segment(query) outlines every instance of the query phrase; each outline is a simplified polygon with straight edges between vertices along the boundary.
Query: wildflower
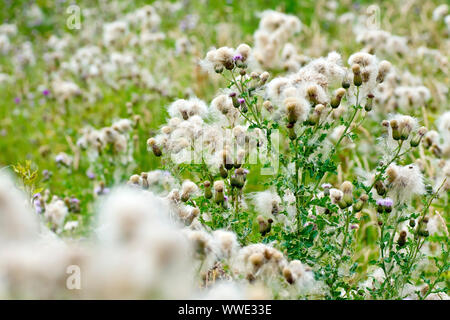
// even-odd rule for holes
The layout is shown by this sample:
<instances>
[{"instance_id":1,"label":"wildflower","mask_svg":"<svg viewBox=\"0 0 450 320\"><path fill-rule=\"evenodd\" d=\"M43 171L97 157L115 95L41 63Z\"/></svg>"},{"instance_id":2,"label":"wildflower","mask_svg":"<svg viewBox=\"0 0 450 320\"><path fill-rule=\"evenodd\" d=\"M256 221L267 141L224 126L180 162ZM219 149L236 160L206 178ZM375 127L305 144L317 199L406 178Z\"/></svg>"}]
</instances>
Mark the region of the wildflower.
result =
<instances>
[{"instance_id":1,"label":"wildflower","mask_svg":"<svg viewBox=\"0 0 450 320\"><path fill-rule=\"evenodd\" d=\"M95 179L95 174L91 171L87 171L86 173L87 177L91 180Z\"/></svg>"}]
</instances>

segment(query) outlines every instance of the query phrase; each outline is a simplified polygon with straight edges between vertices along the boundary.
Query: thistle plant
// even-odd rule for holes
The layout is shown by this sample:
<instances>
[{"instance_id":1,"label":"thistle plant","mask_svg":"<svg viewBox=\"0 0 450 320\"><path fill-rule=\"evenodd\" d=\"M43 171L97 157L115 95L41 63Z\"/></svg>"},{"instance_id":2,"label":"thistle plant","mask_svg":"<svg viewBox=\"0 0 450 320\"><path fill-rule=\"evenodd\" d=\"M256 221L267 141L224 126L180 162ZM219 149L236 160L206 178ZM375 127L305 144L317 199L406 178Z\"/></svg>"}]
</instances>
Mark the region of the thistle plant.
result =
<instances>
[{"instance_id":1,"label":"thistle plant","mask_svg":"<svg viewBox=\"0 0 450 320\"><path fill-rule=\"evenodd\" d=\"M409 7L393 2L379 3L382 15L369 20L364 4L322 1L283 5L268 0L263 3L211 3L157 1L138 8L138 2L90 3L78 0L83 12L82 29L52 31L51 25L69 25L50 9L40 10L48 1L32 5L23 16L4 10L8 22L0 25L0 84L3 93L0 130L4 167L0 172L0 298L206 299L449 299L450 117L448 110L448 63L449 7L432 0L411 0ZM64 280L69 266L81 268L82 290L69 290ZM10 163L17 179L6 174ZM278 6L289 14L269 9ZM421 23L413 23L419 13Z\"/></svg>"}]
</instances>

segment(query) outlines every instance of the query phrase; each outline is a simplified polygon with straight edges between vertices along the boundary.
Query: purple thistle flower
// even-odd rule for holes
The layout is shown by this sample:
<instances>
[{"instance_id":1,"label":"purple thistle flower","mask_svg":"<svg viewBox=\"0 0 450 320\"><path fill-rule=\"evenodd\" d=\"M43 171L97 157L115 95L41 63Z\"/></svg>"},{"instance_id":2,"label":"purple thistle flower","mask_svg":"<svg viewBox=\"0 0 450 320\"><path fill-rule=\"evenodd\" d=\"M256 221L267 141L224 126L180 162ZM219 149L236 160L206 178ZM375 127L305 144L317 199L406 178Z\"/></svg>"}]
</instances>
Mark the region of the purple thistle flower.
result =
<instances>
[{"instance_id":1,"label":"purple thistle flower","mask_svg":"<svg viewBox=\"0 0 450 320\"><path fill-rule=\"evenodd\" d=\"M384 204L384 199L378 199L377 198L376 203L378 206L383 206Z\"/></svg>"},{"instance_id":2,"label":"purple thistle flower","mask_svg":"<svg viewBox=\"0 0 450 320\"><path fill-rule=\"evenodd\" d=\"M56 162L62 162L64 160L64 156L60 154L56 156L55 159Z\"/></svg>"},{"instance_id":3,"label":"purple thistle flower","mask_svg":"<svg viewBox=\"0 0 450 320\"><path fill-rule=\"evenodd\" d=\"M89 179L93 180L95 177L95 175L92 171L88 171L86 174Z\"/></svg>"},{"instance_id":4,"label":"purple thistle flower","mask_svg":"<svg viewBox=\"0 0 450 320\"><path fill-rule=\"evenodd\" d=\"M228 200L228 196L224 195L224 201L227 202Z\"/></svg>"},{"instance_id":5,"label":"purple thistle flower","mask_svg":"<svg viewBox=\"0 0 450 320\"><path fill-rule=\"evenodd\" d=\"M40 214L44 211L43 210L41 206L39 201L35 201L34 204L36 213L39 214Z\"/></svg>"},{"instance_id":6,"label":"purple thistle flower","mask_svg":"<svg viewBox=\"0 0 450 320\"><path fill-rule=\"evenodd\" d=\"M386 198L385 200L384 198L383 205L386 207L392 207L393 205L393 200L390 198Z\"/></svg>"},{"instance_id":7,"label":"purple thistle flower","mask_svg":"<svg viewBox=\"0 0 450 320\"><path fill-rule=\"evenodd\" d=\"M22 101L21 100L19 97L15 97L14 100L15 103L18 104Z\"/></svg>"},{"instance_id":8,"label":"purple thistle flower","mask_svg":"<svg viewBox=\"0 0 450 320\"><path fill-rule=\"evenodd\" d=\"M79 204L80 202L80 200L74 197L72 198L71 199L71 203L75 204Z\"/></svg>"},{"instance_id":9,"label":"purple thistle flower","mask_svg":"<svg viewBox=\"0 0 450 320\"><path fill-rule=\"evenodd\" d=\"M48 96L50 93L51 92L47 89L46 89L42 91L42 93L44 96Z\"/></svg>"},{"instance_id":10,"label":"purple thistle flower","mask_svg":"<svg viewBox=\"0 0 450 320\"><path fill-rule=\"evenodd\" d=\"M328 183L325 183L320 186L324 189L329 189L333 186L332 185Z\"/></svg>"},{"instance_id":11,"label":"purple thistle flower","mask_svg":"<svg viewBox=\"0 0 450 320\"><path fill-rule=\"evenodd\" d=\"M110 191L110 189L105 187L103 188L99 186L98 186L94 189L94 193L97 195L104 195L109 193Z\"/></svg>"},{"instance_id":12,"label":"purple thistle flower","mask_svg":"<svg viewBox=\"0 0 450 320\"><path fill-rule=\"evenodd\" d=\"M243 60L243 56L239 54L237 54L233 57L233 61Z\"/></svg>"},{"instance_id":13,"label":"purple thistle flower","mask_svg":"<svg viewBox=\"0 0 450 320\"><path fill-rule=\"evenodd\" d=\"M229 95L229 97L235 97L236 96L236 92L231 92Z\"/></svg>"},{"instance_id":14,"label":"purple thistle flower","mask_svg":"<svg viewBox=\"0 0 450 320\"><path fill-rule=\"evenodd\" d=\"M245 100L242 98L238 98L238 101L241 105L245 103Z\"/></svg>"}]
</instances>

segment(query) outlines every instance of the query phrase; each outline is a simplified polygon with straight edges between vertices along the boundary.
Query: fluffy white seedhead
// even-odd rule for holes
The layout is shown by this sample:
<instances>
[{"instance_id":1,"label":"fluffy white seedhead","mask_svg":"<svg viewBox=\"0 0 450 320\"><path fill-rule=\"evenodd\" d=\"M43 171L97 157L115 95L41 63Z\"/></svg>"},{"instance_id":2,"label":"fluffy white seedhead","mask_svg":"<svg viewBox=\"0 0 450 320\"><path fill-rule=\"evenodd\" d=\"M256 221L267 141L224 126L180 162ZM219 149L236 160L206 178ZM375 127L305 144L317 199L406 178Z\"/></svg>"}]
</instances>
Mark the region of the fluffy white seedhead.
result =
<instances>
[{"instance_id":1,"label":"fluffy white seedhead","mask_svg":"<svg viewBox=\"0 0 450 320\"><path fill-rule=\"evenodd\" d=\"M241 284L235 282L227 281L221 281L213 285L202 297L203 298L209 300L242 300L247 298L245 292L245 286Z\"/></svg>"},{"instance_id":2,"label":"fluffy white seedhead","mask_svg":"<svg viewBox=\"0 0 450 320\"><path fill-rule=\"evenodd\" d=\"M439 117L437 126L440 134L444 140L445 144L446 144L450 145L450 111L448 111L444 113Z\"/></svg>"},{"instance_id":3,"label":"fluffy white seedhead","mask_svg":"<svg viewBox=\"0 0 450 320\"><path fill-rule=\"evenodd\" d=\"M98 248L101 252L97 259L92 261L90 272L88 276L91 282L88 293L92 296L114 294L111 287L116 288L124 285L126 289L123 294L128 297L162 296L169 297L186 297L191 287L192 273L190 258L192 254L190 247L177 224L169 219L170 215L170 209L166 202L152 193L131 188L122 187L112 191L104 201L100 209L97 232L99 240ZM102 274L112 275L107 282Z\"/></svg>"},{"instance_id":4,"label":"fluffy white seedhead","mask_svg":"<svg viewBox=\"0 0 450 320\"><path fill-rule=\"evenodd\" d=\"M170 105L168 109L168 112L171 117L177 117L186 120L193 116L197 115L203 118L207 115L208 111L207 105L201 100L196 98L192 98L188 100L182 99L177 100Z\"/></svg>"},{"instance_id":5,"label":"fluffy white seedhead","mask_svg":"<svg viewBox=\"0 0 450 320\"><path fill-rule=\"evenodd\" d=\"M311 103L327 105L330 99L327 91L330 86L342 81L346 70L342 66L341 56L335 52L331 52L326 58L315 59L294 73L285 77L279 77L275 78L268 83L266 87L266 98L273 102L273 106L283 106L286 98L296 98L306 102L305 107L304 114L308 115ZM282 114L285 114L284 109Z\"/></svg>"},{"instance_id":6,"label":"fluffy white seedhead","mask_svg":"<svg viewBox=\"0 0 450 320\"><path fill-rule=\"evenodd\" d=\"M251 194L252 202L254 203L256 211L259 214L268 217L273 215L277 215L281 210L281 199L279 195L275 192L270 190L267 190L262 192L258 192L252 195Z\"/></svg>"},{"instance_id":7,"label":"fluffy white seedhead","mask_svg":"<svg viewBox=\"0 0 450 320\"><path fill-rule=\"evenodd\" d=\"M98 234L100 241L106 245L127 245L134 243L144 242L153 237L157 237L164 234L165 230L172 229L168 221L169 215L169 209L163 201L152 193L147 191L138 190L134 188L129 188L123 187L112 191L103 201L100 208L98 218Z\"/></svg>"},{"instance_id":8,"label":"fluffy white seedhead","mask_svg":"<svg viewBox=\"0 0 450 320\"><path fill-rule=\"evenodd\" d=\"M449 6L446 4L441 4L434 9L433 12L432 17L433 15L433 20L436 21L442 20L449 12Z\"/></svg>"},{"instance_id":9,"label":"fluffy white seedhead","mask_svg":"<svg viewBox=\"0 0 450 320\"><path fill-rule=\"evenodd\" d=\"M4 169L0 171L0 247L6 243L17 241L32 241L37 239L39 232L39 222L38 218L31 208L30 201L15 185L11 176Z\"/></svg>"},{"instance_id":10,"label":"fluffy white seedhead","mask_svg":"<svg viewBox=\"0 0 450 320\"><path fill-rule=\"evenodd\" d=\"M65 219L68 214L68 209L64 201L55 197L50 203L46 205L44 215L47 221L48 221L59 229L61 229L64 223Z\"/></svg>"},{"instance_id":11,"label":"fluffy white seedhead","mask_svg":"<svg viewBox=\"0 0 450 320\"><path fill-rule=\"evenodd\" d=\"M238 243L236 234L233 232L222 230L217 230L212 233L212 244L219 259L228 259L234 256L239 248L239 243Z\"/></svg>"},{"instance_id":12,"label":"fluffy white seedhead","mask_svg":"<svg viewBox=\"0 0 450 320\"><path fill-rule=\"evenodd\" d=\"M269 281L281 275L281 271L286 265L286 260L282 253L273 247L261 243L249 245L240 249L237 255L232 267L234 271L245 276L249 279L261 278L266 281Z\"/></svg>"},{"instance_id":13,"label":"fluffy white seedhead","mask_svg":"<svg viewBox=\"0 0 450 320\"><path fill-rule=\"evenodd\" d=\"M254 52L254 56L256 60L262 67L266 68L281 67L285 63L290 64L294 64L298 61L298 57L297 53L290 49L290 54L284 53L284 60L282 57L281 52L289 39L296 33L301 31L301 22L297 17L270 10L262 12L258 30L254 34L254 41L255 45Z\"/></svg>"},{"instance_id":14,"label":"fluffy white seedhead","mask_svg":"<svg viewBox=\"0 0 450 320\"><path fill-rule=\"evenodd\" d=\"M404 166L400 166L394 163L388 167L387 172L390 189L389 194L394 200L394 201L404 203L408 201L413 197L417 195L425 194L425 187L422 174L418 166L414 164Z\"/></svg>"}]
</instances>

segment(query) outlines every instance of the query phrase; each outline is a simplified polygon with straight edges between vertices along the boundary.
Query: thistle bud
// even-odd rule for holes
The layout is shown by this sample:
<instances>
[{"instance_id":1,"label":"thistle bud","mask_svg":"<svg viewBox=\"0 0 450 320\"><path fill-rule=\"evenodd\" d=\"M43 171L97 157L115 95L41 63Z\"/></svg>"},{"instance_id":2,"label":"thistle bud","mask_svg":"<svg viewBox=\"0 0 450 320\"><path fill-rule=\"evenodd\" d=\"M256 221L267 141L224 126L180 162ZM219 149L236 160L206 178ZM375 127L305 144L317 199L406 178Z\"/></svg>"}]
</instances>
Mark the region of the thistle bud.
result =
<instances>
[{"instance_id":1,"label":"thistle bud","mask_svg":"<svg viewBox=\"0 0 450 320\"><path fill-rule=\"evenodd\" d=\"M335 95L331 100L330 104L333 109L334 109L338 108L341 102L342 98L345 94L346 92L344 88L339 88L341 89L336 90Z\"/></svg>"},{"instance_id":2,"label":"thistle bud","mask_svg":"<svg viewBox=\"0 0 450 320\"><path fill-rule=\"evenodd\" d=\"M402 232L401 230L399 237L397 241L397 244L401 247L402 247L406 244L406 240L407 232L403 230Z\"/></svg>"},{"instance_id":3,"label":"thistle bud","mask_svg":"<svg viewBox=\"0 0 450 320\"><path fill-rule=\"evenodd\" d=\"M259 87L260 86L264 85L267 81L269 77L269 73L268 72L264 72L260 75L259 79L260 78L258 85L259 83Z\"/></svg>"},{"instance_id":4,"label":"thistle bud","mask_svg":"<svg viewBox=\"0 0 450 320\"><path fill-rule=\"evenodd\" d=\"M285 267L283 270L283 276L289 284L293 284L295 281L294 277L290 269Z\"/></svg>"},{"instance_id":5,"label":"thistle bud","mask_svg":"<svg viewBox=\"0 0 450 320\"><path fill-rule=\"evenodd\" d=\"M318 101L318 90L316 85L312 85L308 87L306 92L309 100L314 104L320 103Z\"/></svg>"},{"instance_id":6,"label":"thistle bud","mask_svg":"<svg viewBox=\"0 0 450 320\"><path fill-rule=\"evenodd\" d=\"M288 124L287 126L288 132L288 136L291 141L295 140L297 137L297 136L295 132L294 126L292 124Z\"/></svg>"},{"instance_id":7,"label":"thistle bud","mask_svg":"<svg viewBox=\"0 0 450 320\"><path fill-rule=\"evenodd\" d=\"M223 204L225 199L224 196L224 182L222 181L215 181L214 186L214 192L215 190L214 197L214 201L218 204Z\"/></svg>"},{"instance_id":8,"label":"thistle bud","mask_svg":"<svg viewBox=\"0 0 450 320\"><path fill-rule=\"evenodd\" d=\"M297 117L296 108L295 104L291 103L286 106L287 114L287 120L289 124L295 124L297 120Z\"/></svg>"},{"instance_id":9,"label":"thistle bud","mask_svg":"<svg viewBox=\"0 0 450 320\"><path fill-rule=\"evenodd\" d=\"M221 74L222 73L224 69L222 65L215 65L214 67L214 71L218 74Z\"/></svg>"},{"instance_id":10,"label":"thistle bud","mask_svg":"<svg viewBox=\"0 0 450 320\"><path fill-rule=\"evenodd\" d=\"M246 178L246 173L248 172L244 169L242 168L238 168L240 169L236 169L234 175L231 177L230 182L232 186L238 188L238 189L242 189L244 186Z\"/></svg>"},{"instance_id":11,"label":"thistle bud","mask_svg":"<svg viewBox=\"0 0 450 320\"><path fill-rule=\"evenodd\" d=\"M417 132L412 138L410 142L411 147L417 147L420 143L422 139L427 132L427 129L424 127L420 127Z\"/></svg>"},{"instance_id":12,"label":"thistle bud","mask_svg":"<svg viewBox=\"0 0 450 320\"><path fill-rule=\"evenodd\" d=\"M259 253L252 253L254 254L250 255L249 260L251 264L255 270L255 271L259 269L262 265L264 260L264 258L263 254Z\"/></svg>"},{"instance_id":13,"label":"thistle bud","mask_svg":"<svg viewBox=\"0 0 450 320\"><path fill-rule=\"evenodd\" d=\"M378 70L378 74L376 80L378 83L382 83L383 82L386 75L390 70L391 68L391 63L385 60L384 60L380 62Z\"/></svg>"},{"instance_id":14,"label":"thistle bud","mask_svg":"<svg viewBox=\"0 0 450 320\"><path fill-rule=\"evenodd\" d=\"M259 215L257 218L257 220L259 227L259 232L260 232L262 236L264 236L271 231L271 225L273 222L273 220L269 218L266 222L265 218L263 216Z\"/></svg>"},{"instance_id":15,"label":"thistle bud","mask_svg":"<svg viewBox=\"0 0 450 320\"><path fill-rule=\"evenodd\" d=\"M181 191L181 200L184 202L188 201L192 195L196 193L198 189L197 185L193 182L189 180L185 180L182 184Z\"/></svg>"},{"instance_id":16,"label":"thistle bud","mask_svg":"<svg viewBox=\"0 0 450 320\"><path fill-rule=\"evenodd\" d=\"M149 187L148 177L148 173L146 172L142 172L140 177L142 182L142 186L144 189L148 189Z\"/></svg>"},{"instance_id":17,"label":"thistle bud","mask_svg":"<svg viewBox=\"0 0 450 320\"><path fill-rule=\"evenodd\" d=\"M365 194L363 194L359 199L353 206L353 211L356 212L360 212L364 207L364 206L368 199L368 196Z\"/></svg>"},{"instance_id":18,"label":"thistle bud","mask_svg":"<svg viewBox=\"0 0 450 320\"><path fill-rule=\"evenodd\" d=\"M363 81L361 73L360 67L358 64L354 64L352 67L352 71L354 76L353 79L354 85L358 87L361 86Z\"/></svg>"},{"instance_id":19,"label":"thistle bud","mask_svg":"<svg viewBox=\"0 0 450 320\"><path fill-rule=\"evenodd\" d=\"M323 183L321 187L325 190L323 192L325 196L329 196L330 194L330 190L332 186L332 185L328 183L324 183L324 185Z\"/></svg>"},{"instance_id":20,"label":"thistle bud","mask_svg":"<svg viewBox=\"0 0 450 320\"><path fill-rule=\"evenodd\" d=\"M353 196L352 194L353 190L353 186L351 182L347 181L346 181L342 183L341 188L340 188L344 195L343 197L343 201L344 201L347 207L353 204Z\"/></svg>"},{"instance_id":21,"label":"thistle bud","mask_svg":"<svg viewBox=\"0 0 450 320\"><path fill-rule=\"evenodd\" d=\"M269 113L272 113L274 109L272 104L269 100L265 100L267 101L264 101L263 106Z\"/></svg>"},{"instance_id":22,"label":"thistle bud","mask_svg":"<svg viewBox=\"0 0 450 320\"><path fill-rule=\"evenodd\" d=\"M226 179L228 177L228 173L224 166L222 164L219 168L219 172L221 177L224 179Z\"/></svg>"},{"instance_id":23,"label":"thistle bud","mask_svg":"<svg viewBox=\"0 0 450 320\"><path fill-rule=\"evenodd\" d=\"M314 126L318 124L320 119L320 114L316 113L318 112L312 111L314 112L311 112L307 120L307 123L312 126Z\"/></svg>"},{"instance_id":24,"label":"thistle bud","mask_svg":"<svg viewBox=\"0 0 450 320\"><path fill-rule=\"evenodd\" d=\"M388 167L386 171L387 179L387 180L389 183L393 183L397 178L398 177L398 173L396 169L393 167Z\"/></svg>"},{"instance_id":25,"label":"thistle bud","mask_svg":"<svg viewBox=\"0 0 450 320\"><path fill-rule=\"evenodd\" d=\"M348 80L347 78L342 81L342 86L344 89L348 89L350 87L350 83L349 78Z\"/></svg>"},{"instance_id":26,"label":"thistle bud","mask_svg":"<svg viewBox=\"0 0 450 320\"><path fill-rule=\"evenodd\" d=\"M401 134L399 129L399 125L397 120L394 119L390 121L390 126L392 130L392 138L395 140L400 140L401 138Z\"/></svg>"},{"instance_id":27,"label":"thistle bud","mask_svg":"<svg viewBox=\"0 0 450 320\"><path fill-rule=\"evenodd\" d=\"M427 224L429 220L428 217L425 217L419 221L418 231L418 235L424 237L428 237L429 235L429 233L427 229Z\"/></svg>"},{"instance_id":28,"label":"thistle bud","mask_svg":"<svg viewBox=\"0 0 450 320\"><path fill-rule=\"evenodd\" d=\"M374 96L373 94L369 94L367 97L365 108L366 113L367 112L370 112L373 108L373 100Z\"/></svg>"},{"instance_id":29,"label":"thistle bud","mask_svg":"<svg viewBox=\"0 0 450 320\"><path fill-rule=\"evenodd\" d=\"M415 227L416 223L414 219L410 219L409 224L410 227L413 228Z\"/></svg>"},{"instance_id":30,"label":"thistle bud","mask_svg":"<svg viewBox=\"0 0 450 320\"><path fill-rule=\"evenodd\" d=\"M136 174L135 174L131 176L127 184L132 185L139 185L140 180L140 176Z\"/></svg>"},{"instance_id":31,"label":"thistle bud","mask_svg":"<svg viewBox=\"0 0 450 320\"><path fill-rule=\"evenodd\" d=\"M245 99L241 98L238 98L238 101L241 107L241 111L244 113L247 113L248 109L248 108L245 102Z\"/></svg>"},{"instance_id":32,"label":"thistle bud","mask_svg":"<svg viewBox=\"0 0 450 320\"><path fill-rule=\"evenodd\" d=\"M235 92L233 92L229 94L229 96L232 100L233 105L235 108L239 108L240 106L240 104L237 98L237 96Z\"/></svg>"},{"instance_id":33,"label":"thistle bud","mask_svg":"<svg viewBox=\"0 0 450 320\"><path fill-rule=\"evenodd\" d=\"M154 138L151 138L147 140L147 145L151 148L153 152L156 157L160 157L162 154L161 149L157 146L156 141Z\"/></svg>"},{"instance_id":34,"label":"thistle bud","mask_svg":"<svg viewBox=\"0 0 450 320\"><path fill-rule=\"evenodd\" d=\"M204 185L204 196L206 199L210 199L212 198L212 194L211 185L210 181L205 181L203 185Z\"/></svg>"},{"instance_id":35,"label":"thistle bud","mask_svg":"<svg viewBox=\"0 0 450 320\"><path fill-rule=\"evenodd\" d=\"M387 191L385 186L383 182L379 180L375 183L375 188L377 192L378 195L383 196L385 195Z\"/></svg>"},{"instance_id":36,"label":"thistle bud","mask_svg":"<svg viewBox=\"0 0 450 320\"><path fill-rule=\"evenodd\" d=\"M231 170L233 168L234 164L227 150L226 149L222 151L222 155L223 163L224 167L228 170Z\"/></svg>"},{"instance_id":37,"label":"thistle bud","mask_svg":"<svg viewBox=\"0 0 450 320\"><path fill-rule=\"evenodd\" d=\"M433 144L430 149L430 150L435 156L439 158L442 157L442 150L437 144Z\"/></svg>"},{"instance_id":38,"label":"thistle bud","mask_svg":"<svg viewBox=\"0 0 450 320\"><path fill-rule=\"evenodd\" d=\"M259 78L260 76L260 74L258 72L254 71L250 73L250 77L255 80Z\"/></svg>"}]
</instances>

